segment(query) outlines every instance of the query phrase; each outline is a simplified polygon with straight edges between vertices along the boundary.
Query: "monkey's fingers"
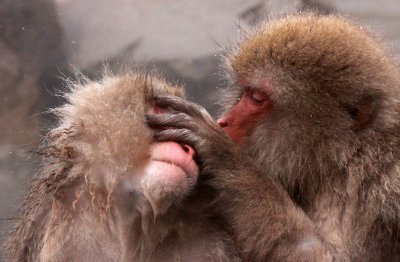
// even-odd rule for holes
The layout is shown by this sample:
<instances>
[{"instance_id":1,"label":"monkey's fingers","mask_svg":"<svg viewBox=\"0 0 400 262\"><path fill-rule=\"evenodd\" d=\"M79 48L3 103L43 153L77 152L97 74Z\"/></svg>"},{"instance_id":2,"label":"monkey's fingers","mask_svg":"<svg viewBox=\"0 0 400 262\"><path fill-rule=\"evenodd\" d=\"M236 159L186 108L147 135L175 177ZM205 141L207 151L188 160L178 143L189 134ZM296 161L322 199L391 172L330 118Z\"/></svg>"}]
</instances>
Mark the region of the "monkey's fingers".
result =
<instances>
[{"instance_id":1,"label":"monkey's fingers","mask_svg":"<svg viewBox=\"0 0 400 262\"><path fill-rule=\"evenodd\" d=\"M192 102L187 101L180 97L169 95L161 95L154 97L154 100L157 105L162 107L166 107L168 106L174 110L185 113L194 117L199 117L203 119L207 119L211 118L212 119L210 115L208 113L205 108Z\"/></svg>"},{"instance_id":2,"label":"monkey's fingers","mask_svg":"<svg viewBox=\"0 0 400 262\"><path fill-rule=\"evenodd\" d=\"M201 141L200 137L194 134L194 133L187 129L166 129L168 130L155 131L154 139L157 141L161 142L168 141L174 141L179 143L183 143L193 147L196 153Z\"/></svg>"},{"instance_id":3,"label":"monkey's fingers","mask_svg":"<svg viewBox=\"0 0 400 262\"><path fill-rule=\"evenodd\" d=\"M169 128L167 127L179 129L185 128L183 129L189 129L193 130L197 128L197 126L190 116L184 113L180 113L176 114L161 114L149 115L145 115L147 122L147 123L150 127L157 128Z\"/></svg>"}]
</instances>

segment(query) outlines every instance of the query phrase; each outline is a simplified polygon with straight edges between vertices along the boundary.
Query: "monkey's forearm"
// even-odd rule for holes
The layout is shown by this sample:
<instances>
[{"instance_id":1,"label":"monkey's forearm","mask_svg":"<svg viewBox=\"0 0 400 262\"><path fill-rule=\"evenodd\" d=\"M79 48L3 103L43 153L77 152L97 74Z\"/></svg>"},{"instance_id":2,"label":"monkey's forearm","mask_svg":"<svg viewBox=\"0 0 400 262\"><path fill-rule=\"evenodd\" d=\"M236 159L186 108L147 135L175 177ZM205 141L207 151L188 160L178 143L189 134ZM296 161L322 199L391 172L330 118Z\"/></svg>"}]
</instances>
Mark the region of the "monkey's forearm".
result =
<instances>
[{"instance_id":1,"label":"monkey's forearm","mask_svg":"<svg viewBox=\"0 0 400 262\"><path fill-rule=\"evenodd\" d=\"M285 253L286 261L312 261L317 258L325 258L329 260L335 256L336 250L320 236L312 221L306 216L304 212L295 205L287 193L278 182L271 178L263 176L255 171L249 171L249 165L235 172L220 170L212 181L216 189L222 194L217 203L218 208L232 232L238 245L246 259L253 261L263 261L267 258L273 260L274 257L282 257L282 253Z\"/></svg>"}]
</instances>

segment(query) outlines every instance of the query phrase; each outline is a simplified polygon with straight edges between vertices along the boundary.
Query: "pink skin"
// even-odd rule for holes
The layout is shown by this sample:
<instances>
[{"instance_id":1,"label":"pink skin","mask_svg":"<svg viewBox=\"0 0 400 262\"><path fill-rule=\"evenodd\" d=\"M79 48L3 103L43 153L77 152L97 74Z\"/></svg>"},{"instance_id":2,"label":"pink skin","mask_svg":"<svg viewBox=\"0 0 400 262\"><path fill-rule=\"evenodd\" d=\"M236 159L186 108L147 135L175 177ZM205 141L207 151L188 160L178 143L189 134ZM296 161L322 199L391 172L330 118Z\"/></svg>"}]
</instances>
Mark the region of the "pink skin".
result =
<instances>
[{"instance_id":1,"label":"pink skin","mask_svg":"<svg viewBox=\"0 0 400 262\"><path fill-rule=\"evenodd\" d=\"M141 190L149 202L155 215L166 213L172 203L178 203L185 198L196 184L199 173L198 167L193 159L194 151L191 147L185 145L181 145L175 142L162 142L151 145L150 159L141 174L139 183L134 181L134 184L141 186Z\"/></svg>"},{"instance_id":2,"label":"pink skin","mask_svg":"<svg viewBox=\"0 0 400 262\"><path fill-rule=\"evenodd\" d=\"M153 144L151 150L151 160L156 162L151 165L157 166L157 169L162 170L164 176L167 176L173 181L179 182L178 181L184 178L188 179L192 181L197 181L198 174L199 172L198 167L193 158L195 154L193 148L187 145L181 145L175 142L170 141L168 142L161 142ZM169 112L169 108L163 108L153 105L153 106L149 113L152 114L160 114Z\"/></svg>"},{"instance_id":3,"label":"pink skin","mask_svg":"<svg viewBox=\"0 0 400 262\"><path fill-rule=\"evenodd\" d=\"M168 176L172 178L176 178L181 176L190 177L193 179L196 179L198 175L198 168L193 158L195 154L193 149L186 145L180 145L175 142L163 142L159 143L155 143L152 147L151 152L151 161L161 162L159 167L163 166L163 173Z\"/></svg>"}]
</instances>

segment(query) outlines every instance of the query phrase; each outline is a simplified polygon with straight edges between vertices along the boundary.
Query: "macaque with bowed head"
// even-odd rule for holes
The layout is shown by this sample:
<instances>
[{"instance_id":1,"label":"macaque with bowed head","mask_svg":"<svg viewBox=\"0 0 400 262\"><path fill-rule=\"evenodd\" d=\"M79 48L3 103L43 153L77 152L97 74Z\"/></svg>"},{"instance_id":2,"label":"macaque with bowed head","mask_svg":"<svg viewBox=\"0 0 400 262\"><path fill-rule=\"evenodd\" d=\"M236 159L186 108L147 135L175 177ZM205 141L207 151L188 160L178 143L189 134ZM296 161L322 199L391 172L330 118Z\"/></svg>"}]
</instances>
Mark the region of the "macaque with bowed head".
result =
<instances>
[{"instance_id":1,"label":"macaque with bowed head","mask_svg":"<svg viewBox=\"0 0 400 262\"><path fill-rule=\"evenodd\" d=\"M230 83L224 96L225 113L216 123L200 106L170 95L158 95L155 100L158 106L168 106L179 112L147 116L149 125L156 128L155 138L159 141L176 141L194 147L202 175L211 176L210 182L220 195L215 202L215 212L223 216L226 227L232 234L242 256L249 261L400 261L400 70L383 46L361 27L339 16L321 16L309 13L290 15L281 19L268 21L252 33L248 33L245 40L227 56L227 73Z\"/></svg>"},{"instance_id":2,"label":"macaque with bowed head","mask_svg":"<svg viewBox=\"0 0 400 262\"><path fill-rule=\"evenodd\" d=\"M68 104L54 110L59 118L58 126L49 132L40 151L43 155L43 169L33 180L29 193L26 197L5 247L5 253L9 261L216 261L238 261L230 236L207 216L205 209L209 198L207 190L202 190L198 184L199 171L194 159L194 150L189 145L173 142L154 142L152 132L146 125L144 114L168 112L168 108L160 108L153 103L153 96L168 94L183 97L183 89L169 84L149 74L129 74L118 76L107 75L99 82L90 81L82 77L81 81L68 83L71 91L65 95Z\"/></svg>"}]
</instances>

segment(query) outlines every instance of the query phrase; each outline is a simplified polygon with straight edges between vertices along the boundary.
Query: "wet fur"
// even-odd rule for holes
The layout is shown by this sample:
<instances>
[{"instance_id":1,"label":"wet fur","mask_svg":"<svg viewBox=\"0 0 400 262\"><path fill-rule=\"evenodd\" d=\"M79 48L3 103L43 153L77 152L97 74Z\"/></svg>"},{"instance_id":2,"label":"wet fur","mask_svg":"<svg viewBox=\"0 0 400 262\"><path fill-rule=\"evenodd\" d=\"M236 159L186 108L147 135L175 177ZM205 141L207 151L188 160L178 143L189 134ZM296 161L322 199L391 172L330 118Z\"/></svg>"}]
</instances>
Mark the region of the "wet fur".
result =
<instances>
[{"instance_id":1,"label":"wet fur","mask_svg":"<svg viewBox=\"0 0 400 262\"><path fill-rule=\"evenodd\" d=\"M81 76L79 81L68 83L69 92L65 94L68 104L54 110L59 119L59 125L50 131L41 149L43 156L43 169L32 181L30 191L22 204L22 208L5 246L5 253L9 261L230 261L236 259L231 240L217 225L212 223L203 211L204 206L200 196L193 196L182 202L164 204L171 206L166 212L156 215L145 193L140 191L125 190L127 180L134 181L134 177L139 175L149 156L149 147L153 141L151 131L145 124L144 115L151 108L153 96L163 93L183 96L183 88L169 84L153 76L143 73L128 73L121 76L107 75L100 81L91 81Z\"/></svg>"}]
</instances>

